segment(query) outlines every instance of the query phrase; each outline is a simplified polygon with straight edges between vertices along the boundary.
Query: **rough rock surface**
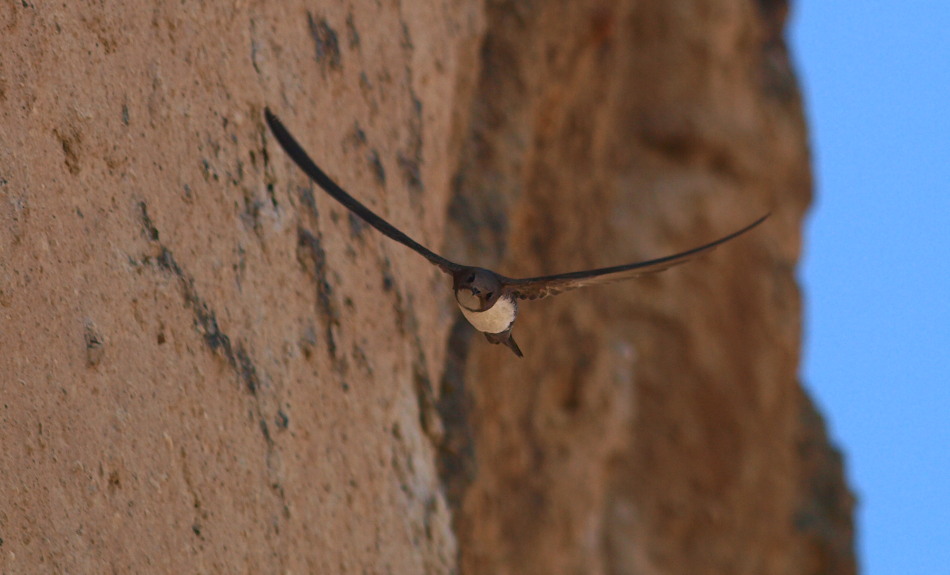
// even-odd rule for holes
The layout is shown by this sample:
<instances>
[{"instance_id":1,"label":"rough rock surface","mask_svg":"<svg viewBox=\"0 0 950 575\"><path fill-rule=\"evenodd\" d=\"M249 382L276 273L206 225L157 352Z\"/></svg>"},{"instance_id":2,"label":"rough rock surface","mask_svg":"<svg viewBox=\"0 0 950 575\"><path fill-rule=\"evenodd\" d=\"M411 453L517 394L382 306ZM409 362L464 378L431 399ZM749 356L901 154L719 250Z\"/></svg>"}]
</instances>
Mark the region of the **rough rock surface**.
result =
<instances>
[{"instance_id":1,"label":"rough rock surface","mask_svg":"<svg viewBox=\"0 0 950 575\"><path fill-rule=\"evenodd\" d=\"M6 2L0 13L0 572L787 574L854 574L850 494L820 418L796 380L801 332L800 296L794 275L810 190L807 141L799 94L782 38L787 7L783 1L693 0L686 2L514 1L133 3L104 0L92 3ZM723 235L772 209L768 225L703 259L653 277L523 305L516 332L525 360L474 336L453 307L445 275L352 217L308 183L276 146L262 122L263 105L270 105L337 180L416 239L453 257L513 275L533 275L657 256Z\"/></svg>"}]
</instances>

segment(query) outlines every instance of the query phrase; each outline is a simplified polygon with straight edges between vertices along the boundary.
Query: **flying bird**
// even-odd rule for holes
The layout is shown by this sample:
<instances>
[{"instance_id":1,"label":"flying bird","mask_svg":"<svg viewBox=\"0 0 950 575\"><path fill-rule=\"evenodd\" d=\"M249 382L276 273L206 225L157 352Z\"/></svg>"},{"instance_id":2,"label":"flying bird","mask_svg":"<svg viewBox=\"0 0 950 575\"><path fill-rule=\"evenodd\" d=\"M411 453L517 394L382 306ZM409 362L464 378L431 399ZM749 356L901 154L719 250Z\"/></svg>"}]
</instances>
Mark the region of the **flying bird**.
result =
<instances>
[{"instance_id":1,"label":"flying bird","mask_svg":"<svg viewBox=\"0 0 950 575\"><path fill-rule=\"evenodd\" d=\"M679 253L655 259L617 266L528 278L510 278L484 268L462 265L447 259L420 244L377 215L346 192L319 168L281 122L269 109L265 108L266 122L282 148L299 167L304 172L328 194L386 236L412 249L444 272L452 276L455 299L464 317L492 343L506 345L519 357L524 357L511 332L518 312L518 300L533 300L555 295L581 287L611 283L661 271L685 262L741 235L761 224L771 214L767 213L742 229L707 244Z\"/></svg>"}]
</instances>

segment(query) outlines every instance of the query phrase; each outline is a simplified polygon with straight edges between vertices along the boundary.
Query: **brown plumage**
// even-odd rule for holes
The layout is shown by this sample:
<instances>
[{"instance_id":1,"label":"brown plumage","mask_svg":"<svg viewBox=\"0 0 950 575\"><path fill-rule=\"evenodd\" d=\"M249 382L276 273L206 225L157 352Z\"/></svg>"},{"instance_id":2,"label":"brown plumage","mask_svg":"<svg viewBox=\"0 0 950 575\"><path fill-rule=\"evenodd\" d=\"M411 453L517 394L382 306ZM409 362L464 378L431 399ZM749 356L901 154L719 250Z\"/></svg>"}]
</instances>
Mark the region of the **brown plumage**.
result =
<instances>
[{"instance_id":1,"label":"brown plumage","mask_svg":"<svg viewBox=\"0 0 950 575\"><path fill-rule=\"evenodd\" d=\"M507 277L487 269L459 264L451 261L421 245L377 215L342 189L319 168L273 113L265 108L265 119L272 132L283 149L302 170L329 195L386 236L412 249L453 278L453 288L458 305L468 321L477 329L483 332L491 343L504 344L521 358L523 354L510 333L517 314L517 300L533 300L555 295L577 288L615 282L665 270L708 252L756 227L769 217L768 213L741 229L714 241L689 250L661 258L610 267L522 279Z\"/></svg>"}]
</instances>

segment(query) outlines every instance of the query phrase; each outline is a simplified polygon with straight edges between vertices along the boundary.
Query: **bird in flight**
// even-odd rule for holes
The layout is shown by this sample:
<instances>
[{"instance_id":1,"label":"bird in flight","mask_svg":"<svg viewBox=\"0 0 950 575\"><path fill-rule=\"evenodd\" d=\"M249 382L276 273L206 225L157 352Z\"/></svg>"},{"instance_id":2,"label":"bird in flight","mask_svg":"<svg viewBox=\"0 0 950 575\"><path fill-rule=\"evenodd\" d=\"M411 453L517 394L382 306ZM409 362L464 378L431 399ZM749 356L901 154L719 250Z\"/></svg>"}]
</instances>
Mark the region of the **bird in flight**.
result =
<instances>
[{"instance_id":1,"label":"bird in flight","mask_svg":"<svg viewBox=\"0 0 950 575\"><path fill-rule=\"evenodd\" d=\"M319 168L281 122L269 109L265 107L265 119L277 141L298 167L333 198L386 236L412 249L444 272L452 276L455 299L464 317L492 343L507 345L519 358L523 355L511 332L518 310L518 300L533 300L555 295L581 287L611 283L661 271L685 262L741 235L761 224L770 214L766 214L745 227L719 239L683 252L655 259L617 266L528 278L509 278L488 269L463 265L449 260L423 246L373 212L346 192Z\"/></svg>"}]
</instances>

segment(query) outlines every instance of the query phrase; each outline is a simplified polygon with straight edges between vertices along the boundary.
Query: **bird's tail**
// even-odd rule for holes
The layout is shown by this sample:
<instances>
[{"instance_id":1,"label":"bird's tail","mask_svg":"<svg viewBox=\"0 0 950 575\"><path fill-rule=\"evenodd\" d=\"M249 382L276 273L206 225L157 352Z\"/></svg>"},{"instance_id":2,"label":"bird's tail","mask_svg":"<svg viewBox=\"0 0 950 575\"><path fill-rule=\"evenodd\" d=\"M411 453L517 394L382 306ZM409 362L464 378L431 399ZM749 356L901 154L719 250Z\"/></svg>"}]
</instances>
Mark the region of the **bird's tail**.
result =
<instances>
[{"instance_id":1,"label":"bird's tail","mask_svg":"<svg viewBox=\"0 0 950 575\"><path fill-rule=\"evenodd\" d=\"M515 341L512 335L509 332L509 336L506 340L505 343L519 358L523 358L523 354L518 345Z\"/></svg>"},{"instance_id":2,"label":"bird's tail","mask_svg":"<svg viewBox=\"0 0 950 575\"><path fill-rule=\"evenodd\" d=\"M503 344L510 348L520 359L524 356L518 345L511 334L510 328L508 331L495 334L485 333L486 339L493 344Z\"/></svg>"}]
</instances>

